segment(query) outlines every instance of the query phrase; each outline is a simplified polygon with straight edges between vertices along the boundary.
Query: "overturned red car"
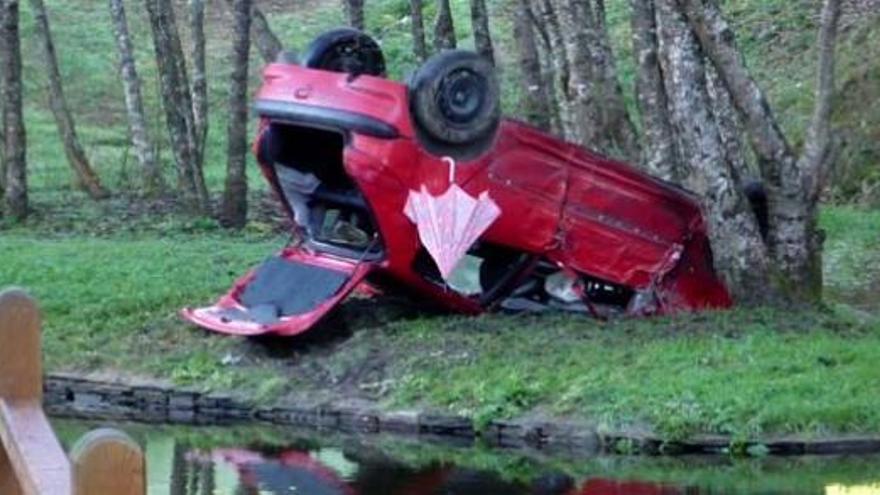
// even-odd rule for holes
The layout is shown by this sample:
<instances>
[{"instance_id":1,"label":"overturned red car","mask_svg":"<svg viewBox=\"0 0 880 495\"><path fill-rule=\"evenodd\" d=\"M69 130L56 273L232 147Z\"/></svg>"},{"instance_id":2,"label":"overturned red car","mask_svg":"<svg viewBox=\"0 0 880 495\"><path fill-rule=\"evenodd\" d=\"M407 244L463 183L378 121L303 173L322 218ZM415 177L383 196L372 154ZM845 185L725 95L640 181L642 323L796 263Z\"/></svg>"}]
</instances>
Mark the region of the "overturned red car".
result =
<instances>
[{"instance_id":1,"label":"overturned red car","mask_svg":"<svg viewBox=\"0 0 880 495\"><path fill-rule=\"evenodd\" d=\"M357 288L410 291L454 311L473 314L489 310L530 311L565 310L603 318L619 314L648 315L731 306L729 294L713 270L712 256L699 203L691 193L625 165L556 138L526 124L500 117L499 89L490 63L470 51L444 51L430 58L404 83L388 80L380 47L368 36L352 29L338 29L317 37L296 64L283 61L266 66L253 108L261 120L254 148L261 170L296 226L296 240L243 277L214 306L183 310L183 317L204 328L237 335L296 335L309 329Z\"/></svg>"}]
</instances>

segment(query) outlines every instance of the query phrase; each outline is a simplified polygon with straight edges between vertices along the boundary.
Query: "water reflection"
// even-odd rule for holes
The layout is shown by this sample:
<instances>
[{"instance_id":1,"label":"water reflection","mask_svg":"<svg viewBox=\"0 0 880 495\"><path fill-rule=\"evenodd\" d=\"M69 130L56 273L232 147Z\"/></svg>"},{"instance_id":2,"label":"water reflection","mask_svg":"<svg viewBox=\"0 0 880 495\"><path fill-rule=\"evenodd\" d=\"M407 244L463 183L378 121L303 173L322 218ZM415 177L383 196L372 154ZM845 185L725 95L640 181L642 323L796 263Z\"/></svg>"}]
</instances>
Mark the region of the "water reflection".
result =
<instances>
[{"instance_id":1,"label":"water reflection","mask_svg":"<svg viewBox=\"0 0 880 495\"><path fill-rule=\"evenodd\" d=\"M880 457L847 457L734 460L722 457L685 459L614 457L582 459L573 456L493 451L477 448L460 448L394 439L343 437L270 430L174 429L121 425L146 448L149 493L153 495L269 495L566 495L781 494L880 495ZM74 439L93 425L65 423L55 425L63 437Z\"/></svg>"}]
</instances>

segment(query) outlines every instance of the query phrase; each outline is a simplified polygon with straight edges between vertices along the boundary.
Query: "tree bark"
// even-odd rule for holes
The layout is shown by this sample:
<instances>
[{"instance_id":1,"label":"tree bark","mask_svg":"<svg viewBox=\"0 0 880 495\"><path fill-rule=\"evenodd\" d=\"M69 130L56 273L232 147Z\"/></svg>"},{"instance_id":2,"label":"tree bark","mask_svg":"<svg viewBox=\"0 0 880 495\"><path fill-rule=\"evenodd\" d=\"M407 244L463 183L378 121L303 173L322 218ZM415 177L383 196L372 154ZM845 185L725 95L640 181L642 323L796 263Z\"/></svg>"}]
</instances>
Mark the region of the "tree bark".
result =
<instances>
[{"instance_id":1,"label":"tree bark","mask_svg":"<svg viewBox=\"0 0 880 495\"><path fill-rule=\"evenodd\" d=\"M770 230L768 238L770 254L773 259L774 279L790 300L815 301L821 298L822 283L821 272L822 235L817 226L817 199L829 166L831 97L833 92L834 51L840 12L839 0L824 0L819 37L819 66L814 115L808 131L808 142L800 159L796 157L775 117L763 92L749 73L732 31L717 5L712 0L679 0L703 48L712 61L731 96L748 132L751 144L758 158L762 176L768 189Z\"/></svg>"},{"instance_id":2,"label":"tree bark","mask_svg":"<svg viewBox=\"0 0 880 495\"><path fill-rule=\"evenodd\" d=\"M275 61L283 49L283 45L272 30L267 20L261 10L255 4L252 9L252 19L251 23L254 41L264 61L268 63Z\"/></svg>"},{"instance_id":3,"label":"tree bark","mask_svg":"<svg viewBox=\"0 0 880 495\"><path fill-rule=\"evenodd\" d=\"M660 31L663 70L670 108L670 115L684 162L689 170L684 183L701 197L706 215L716 268L724 278L735 299L741 303L763 303L769 287L768 279L769 259L754 215L751 211L736 175L726 160L724 148L712 113L706 84L704 59L698 43L685 18L674 0L656 0Z\"/></svg>"},{"instance_id":4,"label":"tree bark","mask_svg":"<svg viewBox=\"0 0 880 495\"><path fill-rule=\"evenodd\" d=\"M353 28L363 31L365 30L364 0L343 0L343 4L349 24Z\"/></svg>"},{"instance_id":5,"label":"tree bark","mask_svg":"<svg viewBox=\"0 0 880 495\"><path fill-rule=\"evenodd\" d=\"M4 102L6 101L5 90L5 77L2 76L4 72L0 69L0 216L2 216L4 202L6 178L5 149L5 131L6 127L5 122ZM2 0L0 0L0 64L1 64L6 51L5 46L5 37L3 29L5 29L5 23L4 18L6 10ZM5 67L0 65L0 68Z\"/></svg>"},{"instance_id":6,"label":"tree bark","mask_svg":"<svg viewBox=\"0 0 880 495\"><path fill-rule=\"evenodd\" d=\"M726 159L741 178L756 176L750 169L742 139L743 130L729 93L720 78L717 72L710 63L706 68L707 87L712 109L722 142L724 146Z\"/></svg>"},{"instance_id":7,"label":"tree bark","mask_svg":"<svg viewBox=\"0 0 880 495\"><path fill-rule=\"evenodd\" d=\"M257 48L264 62L269 63L276 61L283 49L283 45L273 31L261 9L255 4L253 4L251 14L251 36L253 43ZM227 5L233 9L233 0L226 0Z\"/></svg>"},{"instance_id":8,"label":"tree bark","mask_svg":"<svg viewBox=\"0 0 880 495\"><path fill-rule=\"evenodd\" d=\"M190 204L202 213L208 213L210 209L210 201L201 168L198 164L192 97L183 53L172 6L170 0L144 0L150 20L160 81L160 87L172 151L178 172L178 184Z\"/></svg>"},{"instance_id":9,"label":"tree bark","mask_svg":"<svg viewBox=\"0 0 880 495\"><path fill-rule=\"evenodd\" d=\"M530 0L531 6L528 12L532 19L532 28L538 36L539 58L542 64L542 75L546 85L551 107L554 133L560 136L566 136L570 127L568 105L565 95L565 89L568 85L569 75L568 62L564 52L564 45L562 38L557 16L550 0Z\"/></svg>"},{"instance_id":10,"label":"tree bark","mask_svg":"<svg viewBox=\"0 0 880 495\"><path fill-rule=\"evenodd\" d=\"M494 64L495 60L494 51L489 22L489 14L485 0L470 0L470 6L472 26L476 51L482 56Z\"/></svg>"},{"instance_id":11,"label":"tree bark","mask_svg":"<svg viewBox=\"0 0 880 495\"><path fill-rule=\"evenodd\" d=\"M60 135L62 139L67 160L74 172L76 177L77 185L94 199L101 199L107 197L108 193L101 184L99 177L92 168L78 138L74 121L67 104L63 89L62 80L57 61L57 57L43 0L29 0L33 11L38 35L41 39L41 45L45 68L48 73L48 80L49 102Z\"/></svg>"},{"instance_id":12,"label":"tree bark","mask_svg":"<svg viewBox=\"0 0 880 495\"><path fill-rule=\"evenodd\" d=\"M249 48L250 44L251 0L235 0L234 5L235 26L233 36L231 63L233 68L230 80L228 106L229 117L227 131L227 173L223 205L223 220L232 227L239 228L245 225L247 217L247 181L246 168L248 147L247 142L247 103Z\"/></svg>"},{"instance_id":13,"label":"tree bark","mask_svg":"<svg viewBox=\"0 0 880 495\"><path fill-rule=\"evenodd\" d=\"M542 67L533 29L528 0L518 0L514 14L514 38L516 43L519 65L522 72L521 84L523 93L522 104L522 112L525 118L534 125L546 131L552 131L552 120L548 92L542 73Z\"/></svg>"},{"instance_id":14,"label":"tree bark","mask_svg":"<svg viewBox=\"0 0 880 495\"><path fill-rule=\"evenodd\" d=\"M677 183L681 182L685 175L681 169L681 159L676 145L668 109L667 94L659 59L656 17L653 0L630 0L633 49L637 66L636 83L636 99L641 119L643 139L641 163L648 172L657 177Z\"/></svg>"},{"instance_id":15,"label":"tree bark","mask_svg":"<svg viewBox=\"0 0 880 495\"><path fill-rule=\"evenodd\" d=\"M437 15L434 27L434 47L437 52L445 49L455 49L457 45L455 30L451 11L450 0L438 0L437 7Z\"/></svg>"},{"instance_id":16,"label":"tree bark","mask_svg":"<svg viewBox=\"0 0 880 495\"><path fill-rule=\"evenodd\" d=\"M26 161L26 134L23 116L22 102L21 57L19 30L19 0L0 0L0 36L3 40L0 56L0 75L3 79L3 99L2 103L4 131L3 161L5 165L5 178L4 203L6 214L17 220L23 220L28 214L28 195Z\"/></svg>"},{"instance_id":17,"label":"tree bark","mask_svg":"<svg viewBox=\"0 0 880 495\"><path fill-rule=\"evenodd\" d=\"M160 192L164 187L164 183L153 145L148 134L141 89L141 81L136 69L132 43L129 32L125 9L123 0L109 0L109 8L114 28L114 33L120 60L120 75L122 80L128 121L133 146L142 170L143 188L148 195L154 195Z\"/></svg>"},{"instance_id":18,"label":"tree bark","mask_svg":"<svg viewBox=\"0 0 880 495\"><path fill-rule=\"evenodd\" d=\"M205 49L206 45L204 26L205 7L204 0L190 0L190 21L192 52L192 86L191 90L193 110L193 126L195 157L195 165L200 171L203 167L205 143L208 131L208 102Z\"/></svg>"},{"instance_id":19,"label":"tree bark","mask_svg":"<svg viewBox=\"0 0 880 495\"><path fill-rule=\"evenodd\" d=\"M410 0L411 30L413 41L413 49L417 60L422 61L426 60L428 56L424 27L423 8L422 0Z\"/></svg>"}]
</instances>

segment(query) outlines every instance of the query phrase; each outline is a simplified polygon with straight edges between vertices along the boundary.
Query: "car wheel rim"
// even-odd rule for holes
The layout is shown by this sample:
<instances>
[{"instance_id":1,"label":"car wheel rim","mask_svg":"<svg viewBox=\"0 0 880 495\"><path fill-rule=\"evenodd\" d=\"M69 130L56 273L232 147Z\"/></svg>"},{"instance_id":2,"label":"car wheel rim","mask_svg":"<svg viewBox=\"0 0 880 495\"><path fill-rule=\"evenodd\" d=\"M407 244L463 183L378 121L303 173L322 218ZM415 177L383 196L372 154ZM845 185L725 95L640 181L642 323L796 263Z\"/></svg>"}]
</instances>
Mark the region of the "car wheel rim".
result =
<instances>
[{"instance_id":1,"label":"car wheel rim","mask_svg":"<svg viewBox=\"0 0 880 495\"><path fill-rule=\"evenodd\" d=\"M484 105L486 94L486 81L471 69L458 69L445 77L441 82L438 92L438 106L445 119L456 124L466 124L472 122L478 115Z\"/></svg>"}]
</instances>

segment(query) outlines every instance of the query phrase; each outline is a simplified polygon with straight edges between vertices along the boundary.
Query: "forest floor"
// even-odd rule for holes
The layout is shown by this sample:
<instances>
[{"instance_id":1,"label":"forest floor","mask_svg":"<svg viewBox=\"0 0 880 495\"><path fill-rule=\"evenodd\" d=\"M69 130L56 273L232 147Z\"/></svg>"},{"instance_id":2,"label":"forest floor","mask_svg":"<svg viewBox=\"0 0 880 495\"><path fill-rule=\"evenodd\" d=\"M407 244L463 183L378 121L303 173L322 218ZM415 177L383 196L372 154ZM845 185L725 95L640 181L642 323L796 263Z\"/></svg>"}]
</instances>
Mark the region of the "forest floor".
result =
<instances>
[{"instance_id":1,"label":"forest floor","mask_svg":"<svg viewBox=\"0 0 880 495\"><path fill-rule=\"evenodd\" d=\"M262 403L289 400L361 399L396 408L427 408L474 417L479 425L493 419L534 416L589 420L606 428L645 428L674 439L705 432L750 437L765 434L803 433L813 435L880 431L880 383L876 368L880 352L880 212L846 207L825 207L821 221L828 234L825 258L828 301L822 308L785 310L757 308L649 319L621 319L604 323L573 315L463 317L425 311L403 298L352 299L304 339L256 340L220 336L186 325L175 313L184 306L209 303L228 288L233 280L286 243L273 220L255 221L241 234L224 231L211 221L181 216L163 206L115 200L89 207L82 205L34 219L26 226L7 227L0 235L0 281L28 288L41 301L45 314L45 349L47 370L152 378L201 389L232 392Z\"/></svg>"}]
</instances>

